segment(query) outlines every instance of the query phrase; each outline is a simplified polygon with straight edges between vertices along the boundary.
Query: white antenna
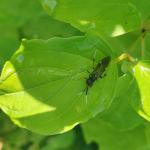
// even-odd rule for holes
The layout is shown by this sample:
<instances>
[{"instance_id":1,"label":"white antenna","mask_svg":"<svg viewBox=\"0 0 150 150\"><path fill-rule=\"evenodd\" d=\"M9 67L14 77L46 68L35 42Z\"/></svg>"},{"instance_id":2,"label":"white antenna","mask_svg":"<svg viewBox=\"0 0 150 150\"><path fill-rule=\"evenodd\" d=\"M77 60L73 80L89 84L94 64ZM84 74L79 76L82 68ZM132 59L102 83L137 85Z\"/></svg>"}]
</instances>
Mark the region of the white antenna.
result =
<instances>
[{"instance_id":1,"label":"white antenna","mask_svg":"<svg viewBox=\"0 0 150 150\"><path fill-rule=\"evenodd\" d=\"M87 96L86 94L85 99L86 105L88 101Z\"/></svg>"}]
</instances>

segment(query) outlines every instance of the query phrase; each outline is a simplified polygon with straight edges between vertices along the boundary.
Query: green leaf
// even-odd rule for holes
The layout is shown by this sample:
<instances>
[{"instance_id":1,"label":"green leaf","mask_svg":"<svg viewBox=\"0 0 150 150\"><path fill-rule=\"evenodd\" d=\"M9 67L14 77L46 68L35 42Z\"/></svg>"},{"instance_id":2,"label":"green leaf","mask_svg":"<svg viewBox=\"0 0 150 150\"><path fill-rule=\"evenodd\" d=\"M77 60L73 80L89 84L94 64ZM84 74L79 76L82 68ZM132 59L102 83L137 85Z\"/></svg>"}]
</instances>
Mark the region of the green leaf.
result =
<instances>
[{"instance_id":1,"label":"green leaf","mask_svg":"<svg viewBox=\"0 0 150 150\"><path fill-rule=\"evenodd\" d=\"M135 128L137 126L142 123L144 119L137 114L130 104L131 96L131 92L133 87L129 85L133 82L133 77L132 77L129 75L125 74L119 78L117 82L116 93L113 101L110 108L103 113L102 112L101 119L109 123L113 127L117 130L119 131L123 131Z\"/></svg>"},{"instance_id":2,"label":"green leaf","mask_svg":"<svg viewBox=\"0 0 150 150\"><path fill-rule=\"evenodd\" d=\"M3 135L3 137L6 141L4 143L4 148L3 146L4 150L11 149L13 150L18 149L23 145L25 145L28 139L28 132L24 131L26 130L21 130L17 129L15 130L14 130L10 132L9 131L9 135L8 133L5 137Z\"/></svg>"},{"instance_id":3,"label":"green leaf","mask_svg":"<svg viewBox=\"0 0 150 150\"><path fill-rule=\"evenodd\" d=\"M59 150L59 149L63 150L67 150L73 143L75 139L75 135L74 132L68 132L60 135L54 136L56 137L50 138L47 142L47 144L40 149L42 150Z\"/></svg>"},{"instance_id":4,"label":"green leaf","mask_svg":"<svg viewBox=\"0 0 150 150\"><path fill-rule=\"evenodd\" d=\"M145 133L147 137L148 144L150 145L150 124L149 123L145 123L145 129L146 127L145 131L146 129Z\"/></svg>"},{"instance_id":5,"label":"green leaf","mask_svg":"<svg viewBox=\"0 0 150 150\"><path fill-rule=\"evenodd\" d=\"M116 53L116 55L121 55L123 53L128 53L135 58L140 59L138 60L145 59L150 59L150 50L149 52L150 46L150 42L149 44L150 38L150 34L148 33L148 29L145 33L144 39L141 30L137 30L137 31L132 32L116 37L111 38L107 38L107 41L111 47L114 53Z\"/></svg>"},{"instance_id":6,"label":"green leaf","mask_svg":"<svg viewBox=\"0 0 150 150\"><path fill-rule=\"evenodd\" d=\"M25 1L15 0L11 4L9 0L1 0L0 3L0 20L1 24L3 24L7 26L16 27L20 27L29 19L30 19L35 16L39 16L42 12L43 11L38 11L41 6L40 5L36 0Z\"/></svg>"},{"instance_id":7,"label":"green leaf","mask_svg":"<svg viewBox=\"0 0 150 150\"><path fill-rule=\"evenodd\" d=\"M143 117L149 121L150 121L150 100L149 102L150 96L149 92L150 86L150 61L140 61L133 69L134 74L133 74L136 80L135 82L135 86L133 91L131 92L133 93L132 96L132 100L131 102L136 111Z\"/></svg>"},{"instance_id":8,"label":"green leaf","mask_svg":"<svg viewBox=\"0 0 150 150\"><path fill-rule=\"evenodd\" d=\"M143 51L142 49L143 59L148 60L150 60L150 50L149 52L150 46L150 41L149 43L150 39L150 34L148 34L145 36L145 41L144 39L142 45L143 43Z\"/></svg>"},{"instance_id":9,"label":"green leaf","mask_svg":"<svg viewBox=\"0 0 150 150\"><path fill-rule=\"evenodd\" d=\"M98 116L91 120L90 120L86 123L82 124L82 126L85 138L88 143L92 141L94 141L98 143L99 144L99 148L103 150L149 150L150 148L149 144L147 142L147 138L145 134L145 129L144 125L140 125L135 128L134 129L122 132L119 131L114 129L108 122L103 121L99 115Z\"/></svg>"},{"instance_id":10,"label":"green leaf","mask_svg":"<svg viewBox=\"0 0 150 150\"><path fill-rule=\"evenodd\" d=\"M19 44L19 40L17 32L18 31L14 28L12 28L5 26L0 25L0 35L1 33L0 40L0 71L1 71L3 64L4 66L5 61L9 59L17 48L18 48Z\"/></svg>"},{"instance_id":11,"label":"green leaf","mask_svg":"<svg viewBox=\"0 0 150 150\"><path fill-rule=\"evenodd\" d=\"M23 36L29 39L35 38L48 39L52 37L58 36L59 37L70 37L76 35L82 35L84 34L74 28L70 25L66 23L65 23L55 20L46 14L44 12L43 15L36 17L36 16L31 20L30 20L25 24L24 25L21 30L22 30Z\"/></svg>"},{"instance_id":12,"label":"green leaf","mask_svg":"<svg viewBox=\"0 0 150 150\"><path fill-rule=\"evenodd\" d=\"M15 127L11 121L10 120L8 116L6 116L0 109L0 130L1 128L0 132L0 136L5 135L7 134L5 133L8 133L12 131Z\"/></svg>"},{"instance_id":13,"label":"green leaf","mask_svg":"<svg viewBox=\"0 0 150 150\"><path fill-rule=\"evenodd\" d=\"M91 88L90 87L87 96L84 91L86 87L86 78L88 78L89 74L86 70L92 71L93 57L97 64L104 56L113 55L110 49L103 41L96 37L88 37L80 36L82 37L62 38L53 38L47 41L41 40L24 40L20 48L13 56L11 60L6 63L2 71L0 89L4 94L0 96L0 106L3 111L11 117L11 118L17 125L42 134L53 134L65 132L73 128L73 127L81 122L85 121L108 108L111 104L114 93L117 76L117 72L115 60L113 58L106 71L106 77L102 79L97 80Z\"/></svg>"},{"instance_id":14,"label":"green leaf","mask_svg":"<svg viewBox=\"0 0 150 150\"><path fill-rule=\"evenodd\" d=\"M24 2L19 0L14 0L12 5L9 0L1 0L0 3L0 55L0 72L6 60L10 59L10 58L14 52L19 46L20 42L19 40L23 38L27 38L30 39L35 38L39 38L48 39L55 36L66 37L77 35L84 35L76 29L71 26L71 25L52 19L49 15L44 12L39 2L35 0L27 1Z\"/></svg>"},{"instance_id":15,"label":"green leaf","mask_svg":"<svg viewBox=\"0 0 150 150\"><path fill-rule=\"evenodd\" d=\"M130 32L120 36L107 38L107 40L112 49L114 53L116 53L117 56L121 55L123 53L128 53L133 56L137 58L141 58L142 49L141 46L141 31L132 31L134 32Z\"/></svg>"},{"instance_id":16,"label":"green leaf","mask_svg":"<svg viewBox=\"0 0 150 150\"><path fill-rule=\"evenodd\" d=\"M69 0L40 0L43 6L50 15L59 20L69 23L80 30L84 32L92 33L99 35L116 36L135 30L135 29L140 28L140 23L141 21L139 13L134 5L125 1L121 0L116 0L112 2L112 0L104 0L106 1L100 0L77 0L73 1Z\"/></svg>"},{"instance_id":17,"label":"green leaf","mask_svg":"<svg viewBox=\"0 0 150 150\"><path fill-rule=\"evenodd\" d=\"M127 1L135 5L136 7L139 11L142 18L142 20L144 20L148 18L150 14L149 7L150 9L150 1L148 0L141 0L143 1L135 0L129 0Z\"/></svg>"},{"instance_id":18,"label":"green leaf","mask_svg":"<svg viewBox=\"0 0 150 150\"><path fill-rule=\"evenodd\" d=\"M1 0L0 3L0 44L0 72L6 60L10 59L10 58L14 52L19 46L19 33L20 27L26 22L34 16L38 16L40 15L42 11L38 11L41 9L42 10L40 5L36 0L26 1L14 0L11 4L9 0Z\"/></svg>"}]
</instances>

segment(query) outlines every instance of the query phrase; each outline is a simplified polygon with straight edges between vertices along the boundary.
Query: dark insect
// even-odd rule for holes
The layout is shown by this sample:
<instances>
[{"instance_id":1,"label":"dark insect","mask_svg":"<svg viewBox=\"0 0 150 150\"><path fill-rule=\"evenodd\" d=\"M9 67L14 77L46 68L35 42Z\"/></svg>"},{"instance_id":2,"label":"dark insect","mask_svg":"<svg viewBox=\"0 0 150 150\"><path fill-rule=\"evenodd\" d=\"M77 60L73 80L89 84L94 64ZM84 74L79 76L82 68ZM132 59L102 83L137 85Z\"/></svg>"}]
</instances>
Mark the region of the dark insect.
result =
<instances>
[{"instance_id":1,"label":"dark insect","mask_svg":"<svg viewBox=\"0 0 150 150\"><path fill-rule=\"evenodd\" d=\"M109 64L111 59L112 58L108 56L106 57L105 57L101 60L100 61L93 69L93 70L89 75L89 76L86 80L86 90L85 88L86 95L87 95L89 87L92 87L94 83L97 79L102 78L106 75L104 73L104 75L102 74L106 71L105 70Z\"/></svg>"},{"instance_id":2,"label":"dark insect","mask_svg":"<svg viewBox=\"0 0 150 150\"><path fill-rule=\"evenodd\" d=\"M141 30L142 36L143 39L146 35L146 31L147 33L146 28L143 27Z\"/></svg>"}]
</instances>

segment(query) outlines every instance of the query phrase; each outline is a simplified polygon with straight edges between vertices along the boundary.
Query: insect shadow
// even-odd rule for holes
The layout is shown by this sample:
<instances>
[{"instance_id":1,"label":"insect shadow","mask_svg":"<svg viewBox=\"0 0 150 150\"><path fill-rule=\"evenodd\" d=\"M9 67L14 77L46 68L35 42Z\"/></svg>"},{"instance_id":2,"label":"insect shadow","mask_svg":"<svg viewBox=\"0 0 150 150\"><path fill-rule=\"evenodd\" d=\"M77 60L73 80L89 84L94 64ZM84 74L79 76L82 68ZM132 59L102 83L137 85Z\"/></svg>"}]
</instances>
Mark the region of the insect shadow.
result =
<instances>
[{"instance_id":1,"label":"insect shadow","mask_svg":"<svg viewBox=\"0 0 150 150\"><path fill-rule=\"evenodd\" d=\"M87 96L89 88L92 87L96 80L100 79L98 78L102 78L107 75L104 73L109 64L111 60L111 57L109 56L107 56L105 57L99 61L99 63L94 67L93 68L92 72L89 72L89 76L90 77L86 78L86 87L83 92L87 93L86 94ZM94 63L94 60L93 61Z\"/></svg>"}]
</instances>

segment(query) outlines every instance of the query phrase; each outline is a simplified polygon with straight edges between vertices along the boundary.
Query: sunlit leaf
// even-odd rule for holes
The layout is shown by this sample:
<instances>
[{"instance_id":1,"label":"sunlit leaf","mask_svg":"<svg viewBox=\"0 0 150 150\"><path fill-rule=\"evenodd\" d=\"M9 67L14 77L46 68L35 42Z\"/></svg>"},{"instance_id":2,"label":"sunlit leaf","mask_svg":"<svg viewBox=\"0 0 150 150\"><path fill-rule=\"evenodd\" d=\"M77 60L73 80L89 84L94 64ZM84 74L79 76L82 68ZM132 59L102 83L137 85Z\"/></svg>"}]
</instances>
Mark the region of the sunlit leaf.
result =
<instances>
[{"instance_id":1,"label":"sunlit leaf","mask_svg":"<svg viewBox=\"0 0 150 150\"><path fill-rule=\"evenodd\" d=\"M133 106L140 115L149 121L150 121L150 100L149 102L150 96L149 92L150 86L150 61L142 61L140 62L133 68L134 74L136 80L135 83L135 87L132 92L133 92L132 97L132 101L131 101Z\"/></svg>"},{"instance_id":2,"label":"sunlit leaf","mask_svg":"<svg viewBox=\"0 0 150 150\"><path fill-rule=\"evenodd\" d=\"M0 89L4 92L0 97L0 105L2 110L11 117L12 120L18 125L39 133L46 134L52 134L64 132L70 130L76 125L107 109L111 104L114 93L117 76L116 64L111 55L111 51L107 45L97 37L86 37L61 38L54 38L46 41L42 40L33 40L29 41L27 40L23 41L20 48L13 56L11 60L6 63L2 71ZM86 70L92 71L93 58L95 58L97 64L105 55L110 55L112 59L106 71L106 76L102 79L97 80L89 90L87 95L85 94L86 82L86 78L88 78L89 74Z\"/></svg>"}]
</instances>

